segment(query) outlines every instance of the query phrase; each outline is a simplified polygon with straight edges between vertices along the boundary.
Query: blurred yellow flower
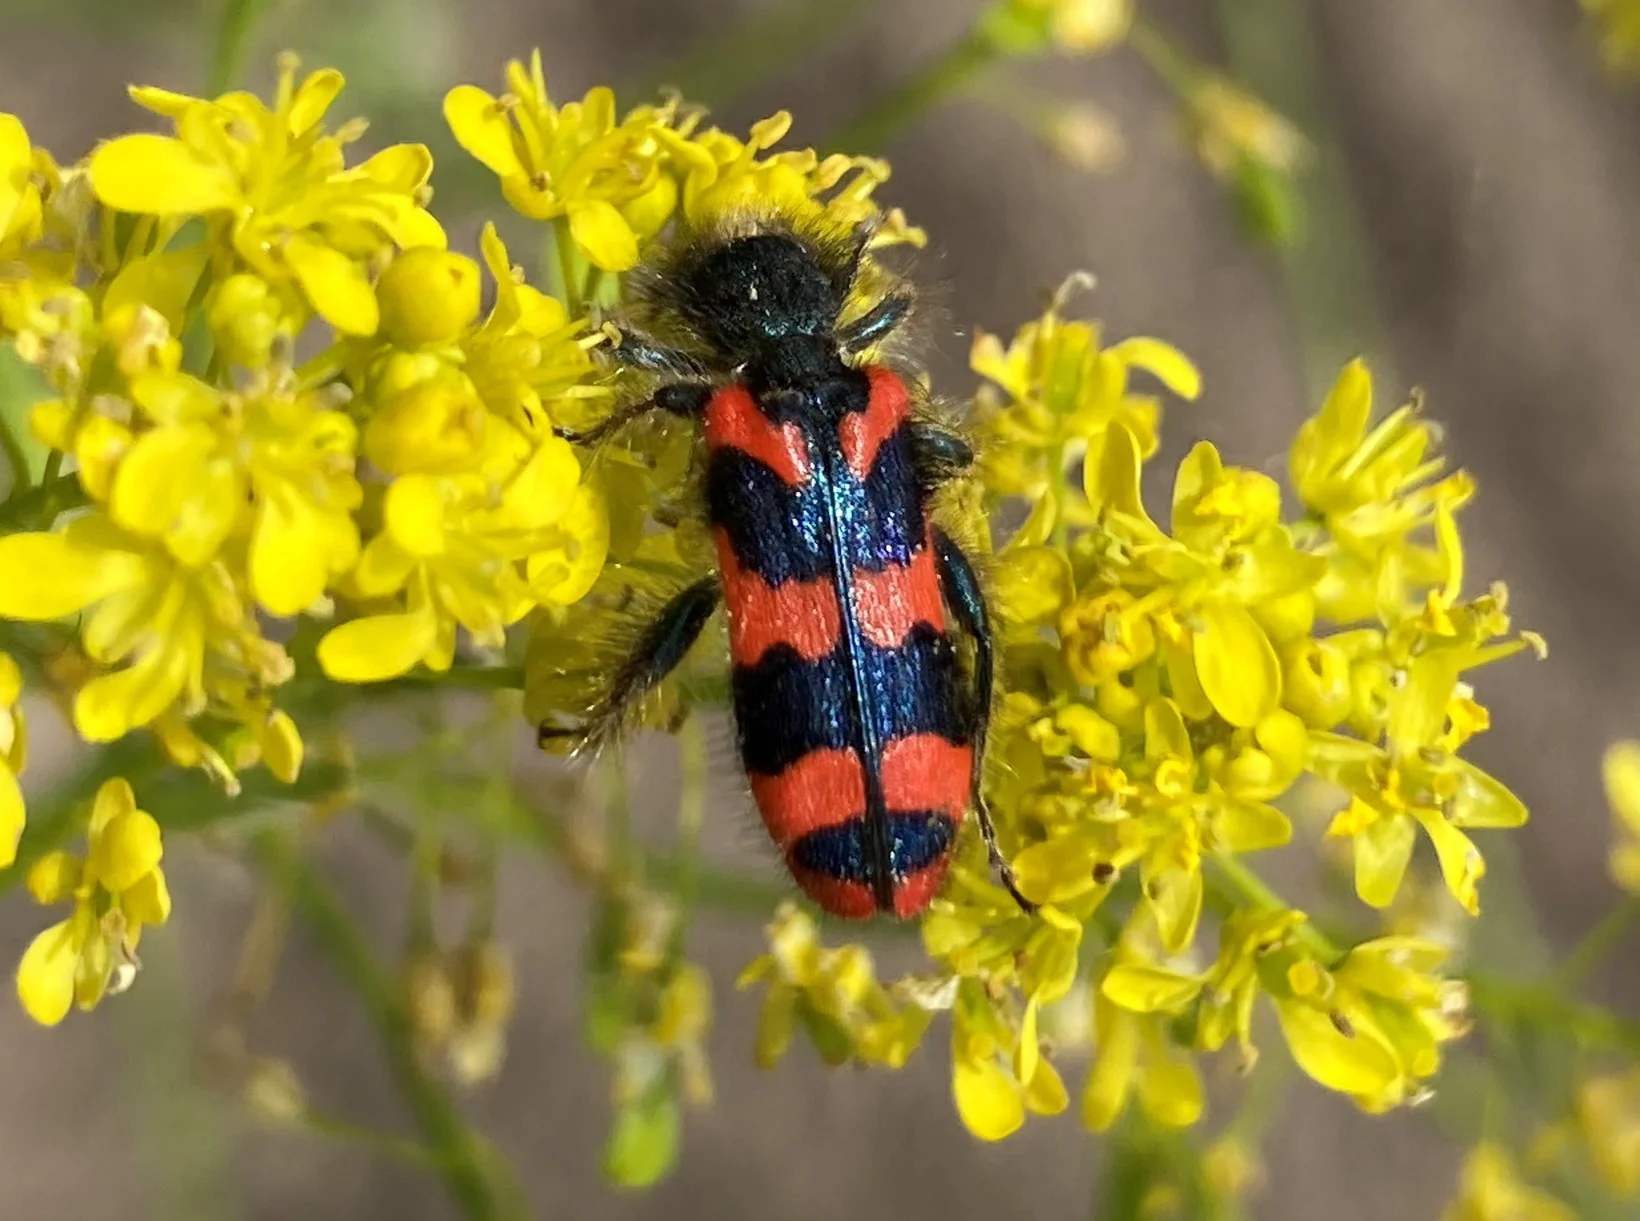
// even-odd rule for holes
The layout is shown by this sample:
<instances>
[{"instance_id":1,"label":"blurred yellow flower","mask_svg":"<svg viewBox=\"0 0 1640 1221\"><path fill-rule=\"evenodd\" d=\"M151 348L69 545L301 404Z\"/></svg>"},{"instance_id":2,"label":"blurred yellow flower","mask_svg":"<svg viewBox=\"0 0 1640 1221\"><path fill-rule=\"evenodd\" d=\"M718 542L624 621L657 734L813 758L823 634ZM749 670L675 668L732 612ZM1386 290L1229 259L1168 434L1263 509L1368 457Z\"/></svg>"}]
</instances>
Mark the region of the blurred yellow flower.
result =
<instances>
[{"instance_id":1,"label":"blurred yellow flower","mask_svg":"<svg viewBox=\"0 0 1640 1221\"><path fill-rule=\"evenodd\" d=\"M75 907L70 917L35 936L17 967L17 991L24 1009L35 1021L47 1026L59 1024L75 1004L84 1011L94 1007L104 995L123 991L131 983L140 964L135 954L145 926L165 923L172 906L160 863L163 852L160 829L151 815L138 808L129 782L116 778L103 783L96 796L87 833L87 853L83 859L62 851L51 852L35 863L28 875L29 892L43 905L71 901Z\"/></svg>"},{"instance_id":2,"label":"blurred yellow flower","mask_svg":"<svg viewBox=\"0 0 1640 1221\"><path fill-rule=\"evenodd\" d=\"M1577 1214L1571 1207L1523 1181L1508 1152L1496 1144L1482 1143L1471 1151L1462 1170L1458 1195L1443 1211L1440 1221L1577 1221Z\"/></svg>"},{"instance_id":3,"label":"blurred yellow flower","mask_svg":"<svg viewBox=\"0 0 1640 1221\"><path fill-rule=\"evenodd\" d=\"M1629 893L1640 895L1640 742L1621 741L1608 748L1603 759L1604 783L1613 818L1615 834L1609 860L1610 871L1615 881Z\"/></svg>"},{"instance_id":4,"label":"blurred yellow flower","mask_svg":"<svg viewBox=\"0 0 1640 1221\"><path fill-rule=\"evenodd\" d=\"M21 706L22 677L14 658L0 651L0 869L8 867L15 861L18 843L25 825L24 797L18 779L27 759L27 730Z\"/></svg>"},{"instance_id":5,"label":"blurred yellow flower","mask_svg":"<svg viewBox=\"0 0 1640 1221\"><path fill-rule=\"evenodd\" d=\"M1608 68L1618 71L1628 72L1640 67L1640 3L1635 0L1582 0L1582 6L1599 29L1601 55Z\"/></svg>"}]
</instances>

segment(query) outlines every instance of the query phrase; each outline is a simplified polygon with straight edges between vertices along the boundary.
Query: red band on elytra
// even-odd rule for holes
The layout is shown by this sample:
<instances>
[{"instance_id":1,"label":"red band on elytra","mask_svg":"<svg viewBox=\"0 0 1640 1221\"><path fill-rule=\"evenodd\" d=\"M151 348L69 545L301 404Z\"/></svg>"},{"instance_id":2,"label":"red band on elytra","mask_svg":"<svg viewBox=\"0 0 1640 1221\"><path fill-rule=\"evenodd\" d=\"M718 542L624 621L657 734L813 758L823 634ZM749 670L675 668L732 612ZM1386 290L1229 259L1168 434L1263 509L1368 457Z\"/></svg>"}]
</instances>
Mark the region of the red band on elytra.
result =
<instances>
[{"instance_id":1,"label":"red band on elytra","mask_svg":"<svg viewBox=\"0 0 1640 1221\"><path fill-rule=\"evenodd\" d=\"M806 441L800 429L792 422L777 426L761 412L745 385L732 382L718 390L711 399L705 415L705 436L710 449L734 448L765 464L790 486L800 486L810 478L810 466Z\"/></svg>"},{"instance_id":2,"label":"red band on elytra","mask_svg":"<svg viewBox=\"0 0 1640 1221\"><path fill-rule=\"evenodd\" d=\"M863 412L854 412L844 416L839 426L839 439L846 462L857 477L863 480L869 474L879 447L910 415L909 397L905 385L897 375L883 366L868 366L865 371L869 382L868 408Z\"/></svg>"},{"instance_id":3,"label":"red band on elytra","mask_svg":"<svg viewBox=\"0 0 1640 1221\"><path fill-rule=\"evenodd\" d=\"M817 748L793 762L777 775L749 775L753 796L771 836L784 852L811 831L839 825L864 814L865 804L864 777L860 761L853 749Z\"/></svg>"},{"instance_id":4,"label":"red band on elytra","mask_svg":"<svg viewBox=\"0 0 1640 1221\"><path fill-rule=\"evenodd\" d=\"M810 581L791 580L772 587L758 573L741 568L725 530L714 531L727 608L732 661L739 666L754 666L768 649L783 643L791 645L805 661L813 661L832 653L839 639L841 614L835 589L830 576Z\"/></svg>"}]
</instances>

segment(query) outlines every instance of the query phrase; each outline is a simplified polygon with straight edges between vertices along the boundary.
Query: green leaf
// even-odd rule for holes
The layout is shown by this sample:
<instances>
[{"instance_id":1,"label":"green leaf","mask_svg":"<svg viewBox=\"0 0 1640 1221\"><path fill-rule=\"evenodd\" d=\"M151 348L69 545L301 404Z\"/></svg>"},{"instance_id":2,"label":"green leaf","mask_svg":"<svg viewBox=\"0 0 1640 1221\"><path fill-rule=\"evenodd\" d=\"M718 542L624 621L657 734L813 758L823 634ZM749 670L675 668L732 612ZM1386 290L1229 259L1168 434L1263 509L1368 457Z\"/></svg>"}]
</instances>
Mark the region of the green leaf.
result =
<instances>
[{"instance_id":1,"label":"green leaf","mask_svg":"<svg viewBox=\"0 0 1640 1221\"><path fill-rule=\"evenodd\" d=\"M678 1100L668 1091L652 1091L644 1097L617 1111L604 1159L605 1172L612 1182L623 1187L643 1189L653 1185L669 1171L677 1158L681 1126Z\"/></svg>"}]
</instances>

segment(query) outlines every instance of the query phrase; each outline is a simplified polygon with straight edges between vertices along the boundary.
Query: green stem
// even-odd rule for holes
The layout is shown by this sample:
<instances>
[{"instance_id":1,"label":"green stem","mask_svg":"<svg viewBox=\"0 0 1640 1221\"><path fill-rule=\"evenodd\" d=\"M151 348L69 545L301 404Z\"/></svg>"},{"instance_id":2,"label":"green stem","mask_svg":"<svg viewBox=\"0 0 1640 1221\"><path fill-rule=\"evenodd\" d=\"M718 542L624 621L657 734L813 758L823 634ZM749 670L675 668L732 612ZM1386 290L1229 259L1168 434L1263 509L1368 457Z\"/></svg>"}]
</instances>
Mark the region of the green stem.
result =
<instances>
[{"instance_id":1,"label":"green stem","mask_svg":"<svg viewBox=\"0 0 1640 1221\"><path fill-rule=\"evenodd\" d=\"M411 1028L396 987L334 895L311 868L303 862L288 839L270 831L254 841L259 858L274 877L287 888L294 910L304 917L322 949L358 995L385 1048L390 1067L451 1193L472 1221L498 1221L507 1215L491 1173L499 1161L478 1135L471 1131L443 1088L423 1071L414 1050Z\"/></svg>"},{"instance_id":2,"label":"green stem","mask_svg":"<svg viewBox=\"0 0 1640 1221\"><path fill-rule=\"evenodd\" d=\"M1177 48L1169 38L1148 22L1136 19L1129 30L1128 44L1151 69L1182 101L1187 99L1202 76L1202 70Z\"/></svg>"},{"instance_id":3,"label":"green stem","mask_svg":"<svg viewBox=\"0 0 1640 1221\"><path fill-rule=\"evenodd\" d=\"M47 468L41 482L0 504L0 532L9 532L16 529L45 529L50 527L62 512L85 505L87 499L76 474L58 475L51 465L54 459L60 466L61 454L55 452L47 459Z\"/></svg>"},{"instance_id":4,"label":"green stem","mask_svg":"<svg viewBox=\"0 0 1640 1221\"><path fill-rule=\"evenodd\" d=\"M304 1111L296 1122L300 1128L316 1136L352 1145L372 1153L438 1173L444 1173L445 1163L437 1152L414 1139L370 1128L333 1114L310 1109Z\"/></svg>"},{"instance_id":5,"label":"green stem","mask_svg":"<svg viewBox=\"0 0 1640 1221\"><path fill-rule=\"evenodd\" d=\"M10 426L10 417L0 413L0 448L13 475L6 499L8 503L27 493L33 484L27 455L19 438Z\"/></svg>"},{"instance_id":6,"label":"green stem","mask_svg":"<svg viewBox=\"0 0 1640 1221\"><path fill-rule=\"evenodd\" d=\"M1631 1056L1640 1056L1640 1020L1622 1017L1599 1006L1571 999L1559 992L1552 983L1525 983L1479 973L1471 973L1467 978L1472 1006L1475 1011L1494 1020L1524 1022L1537 1029L1563 1033L1584 1046L1623 1052Z\"/></svg>"},{"instance_id":7,"label":"green stem","mask_svg":"<svg viewBox=\"0 0 1640 1221\"><path fill-rule=\"evenodd\" d=\"M1240 898L1259 910L1272 911L1289 910L1291 906L1257 874L1237 857L1229 854L1219 854L1210 858L1216 872ZM1296 940L1325 966L1335 966L1347 952L1308 920L1295 929Z\"/></svg>"},{"instance_id":8,"label":"green stem","mask_svg":"<svg viewBox=\"0 0 1640 1221\"><path fill-rule=\"evenodd\" d=\"M876 153L895 135L937 104L964 87L999 58L999 52L992 43L975 32L970 32L913 76L883 96L865 112L847 123L825 142L829 149L854 154Z\"/></svg>"},{"instance_id":9,"label":"green stem","mask_svg":"<svg viewBox=\"0 0 1640 1221\"><path fill-rule=\"evenodd\" d=\"M564 290L562 299L570 318L579 317L584 310L585 298L584 288L585 274L577 246L570 230L567 217L552 222L551 237L556 253Z\"/></svg>"},{"instance_id":10,"label":"green stem","mask_svg":"<svg viewBox=\"0 0 1640 1221\"><path fill-rule=\"evenodd\" d=\"M698 716L689 716L676 733L681 773L678 805L676 858L678 865L675 890L680 916L677 935L681 944L689 917L698 896L700 877L700 834L704 819L708 779L706 735Z\"/></svg>"},{"instance_id":11,"label":"green stem","mask_svg":"<svg viewBox=\"0 0 1640 1221\"><path fill-rule=\"evenodd\" d=\"M1280 253L1290 311L1311 401L1320 401L1347 359L1366 352L1374 357L1374 371L1388 384L1394 381L1390 349L1374 279L1372 251L1364 230L1348 166L1328 119L1325 70L1318 61L1310 7L1299 0L1218 0L1219 19L1230 65L1237 79L1298 125L1314 145L1314 160L1297 185L1303 196L1305 226L1297 241L1283 246Z\"/></svg>"},{"instance_id":12,"label":"green stem","mask_svg":"<svg viewBox=\"0 0 1640 1221\"><path fill-rule=\"evenodd\" d=\"M1588 972L1600 963L1622 940L1640 913L1640 895L1629 895L1606 915L1574 948L1551 977L1550 986L1560 993L1571 993L1582 983Z\"/></svg>"},{"instance_id":13,"label":"green stem","mask_svg":"<svg viewBox=\"0 0 1640 1221\"><path fill-rule=\"evenodd\" d=\"M219 23L206 86L206 95L213 98L228 91L238 76L252 30L266 0L225 0L223 12Z\"/></svg>"}]
</instances>

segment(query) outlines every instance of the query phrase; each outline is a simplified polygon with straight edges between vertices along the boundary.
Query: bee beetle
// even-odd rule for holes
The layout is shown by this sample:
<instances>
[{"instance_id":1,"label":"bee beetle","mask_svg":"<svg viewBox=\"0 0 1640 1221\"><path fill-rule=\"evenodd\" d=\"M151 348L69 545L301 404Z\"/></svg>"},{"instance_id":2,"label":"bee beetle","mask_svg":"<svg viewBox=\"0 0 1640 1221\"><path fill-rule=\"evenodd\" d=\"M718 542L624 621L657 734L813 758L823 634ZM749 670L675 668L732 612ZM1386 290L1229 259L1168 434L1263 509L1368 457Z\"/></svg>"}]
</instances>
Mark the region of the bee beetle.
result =
<instances>
[{"instance_id":1,"label":"bee beetle","mask_svg":"<svg viewBox=\"0 0 1640 1221\"><path fill-rule=\"evenodd\" d=\"M992 645L985 599L969 558L929 516L933 491L974 457L958 434L913 412L912 396L898 372L863 359L909 317L914 297L898 280L860 317L841 321L865 259L870 229L834 236L803 231L779 218L744 218L691 239L636 278L640 316L668 329L653 335L623 327L609 354L616 363L664 376L654 393L570 441L595 445L643 413L664 412L697 422L704 436L704 497L720 569L678 593L649 625L586 723L574 732L543 724L542 741L571 734L589 744L613 734L629 708L679 664L721 602L727 606L734 706L742 761L765 825L796 881L819 906L838 917L915 916L929 905L944 881L963 819L972 805L999 878L1023 909L1031 910L1000 853L979 786L993 682ZM965 673L951 630L971 638L973 661Z\"/></svg>"}]
</instances>

